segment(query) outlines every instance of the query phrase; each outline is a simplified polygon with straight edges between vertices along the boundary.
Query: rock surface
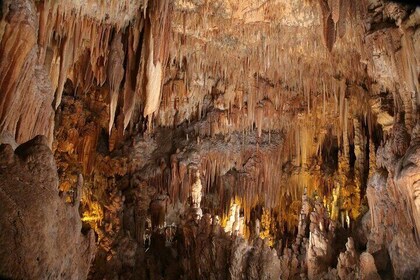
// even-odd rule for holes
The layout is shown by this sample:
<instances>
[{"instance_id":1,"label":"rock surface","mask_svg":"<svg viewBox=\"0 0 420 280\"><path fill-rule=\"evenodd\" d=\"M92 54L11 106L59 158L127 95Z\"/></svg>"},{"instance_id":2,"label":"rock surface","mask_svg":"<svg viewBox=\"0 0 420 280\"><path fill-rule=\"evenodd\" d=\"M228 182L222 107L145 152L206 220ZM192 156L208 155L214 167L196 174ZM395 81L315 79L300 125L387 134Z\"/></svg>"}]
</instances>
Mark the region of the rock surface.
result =
<instances>
[{"instance_id":1,"label":"rock surface","mask_svg":"<svg viewBox=\"0 0 420 280\"><path fill-rule=\"evenodd\" d=\"M1 200L0 223L1 230L0 239L0 257L1 261L0 270L1 277L13 279L85 279L96 251L95 239L93 231L82 234L82 225L78 211L79 202L72 206L68 205L58 194L58 178L56 166L52 152L48 147L48 143L45 137L38 136L32 140L21 145L14 152L10 145L0 145L0 196Z\"/></svg>"},{"instance_id":2,"label":"rock surface","mask_svg":"<svg viewBox=\"0 0 420 280\"><path fill-rule=\"evenodd\" d=\"M22 249L2 234L1 247L12 246L17 255L2 253L1 258L17 267L15 258L26 258L20 250L39 245L25 260L24 273L34 270L40 278L85 278L92 256L93 238L79 233L94 229L98 249L88 277L92 279L180 279L340 279L415 278L419 276L420 240L419 165L420 74L420 7L388 0L267 0L226 0L210 1L188 0L76 0L5 0L1 2L0 47L0 142L12 145L2 146L4 166L0 186L5 190L0 201L15 219L25 212L24 233L28 224L36 231L22 241ZM37 135L45 135L53 156L40 138L16 148ZM27 274L5 270L6 276L26 278ZM19 190L20 185L40 191L47 188L48 194ZM59 246L51 247L49 239L62 241ZM52 258L65 260L60 268ZM32 265L38 256L40 264L36 269ZM70 221L57 229L66 217ZM68 239L75 245L67 250ZM49 201L41 205L37 197Z\"/></svg>"}]
</instances>

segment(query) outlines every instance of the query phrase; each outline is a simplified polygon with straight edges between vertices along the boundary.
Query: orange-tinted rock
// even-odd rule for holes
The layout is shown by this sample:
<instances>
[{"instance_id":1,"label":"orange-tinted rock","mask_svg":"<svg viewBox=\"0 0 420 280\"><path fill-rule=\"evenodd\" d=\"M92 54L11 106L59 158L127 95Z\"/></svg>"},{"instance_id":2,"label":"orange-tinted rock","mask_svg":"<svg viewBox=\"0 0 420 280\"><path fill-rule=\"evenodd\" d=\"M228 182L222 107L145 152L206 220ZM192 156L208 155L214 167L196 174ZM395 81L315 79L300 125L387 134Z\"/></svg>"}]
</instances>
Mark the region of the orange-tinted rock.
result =
<instances>
[{"instance_id":1,"label":"orange-tinted rock","mask_svg":"<svg viewBox=\"0 0 420 280\"><path fill-rule=\"evenodd\" d=\"M13 136L18 143L22 143L30 139L39 134L46 135L51 146L52 142L52 134L54 127L54 112L51 106L53 99L53 94L50 82L47 74L43 66L37 64L37 38L38 24L35 6L31 1L20 0L18 1L9 1L3 4L7 9L3 11L4 15L2 22L4 25L0 46L0 59L2 62L0 66L0 74L2 78L0 81L0 134L9 133Z\"/></svg>"}]
</instances>

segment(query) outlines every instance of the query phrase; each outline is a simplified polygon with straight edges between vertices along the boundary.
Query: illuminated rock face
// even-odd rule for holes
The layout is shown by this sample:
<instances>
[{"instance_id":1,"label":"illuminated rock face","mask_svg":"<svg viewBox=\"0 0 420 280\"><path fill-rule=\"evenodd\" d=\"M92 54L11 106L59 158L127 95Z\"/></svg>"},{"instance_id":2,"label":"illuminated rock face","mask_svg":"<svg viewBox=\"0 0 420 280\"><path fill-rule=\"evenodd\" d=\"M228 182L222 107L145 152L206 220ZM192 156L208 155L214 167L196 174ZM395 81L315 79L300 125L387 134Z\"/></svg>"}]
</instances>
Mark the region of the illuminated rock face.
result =
<instances>
[{"instance_id":1,"label":"illuminated rock face","mask_svg":"<svg viewBox=\"0 0 420 280\"><path fill-rule=\"evenodd\" d=\"M89 275L92 279L119 278L256 279L336 278L345 279L376 279L381 276L415 278L419 270L420 242L419 130L420 8L383 0L272 0L268 1L244 0L197 1L193 0L121 1L77 0L3 0L1 10L0 41L0 143L9 143L14 148L38 135L46 136L47 142L41 145L35 139L32 146L52 149L54 156L34 170L32 161L19 160L22 148L18 148L15 156L7 145L2 186L9 193L15 190L10 170L41 171L54 179L48 191L52 201L43 208L31 199L27 204L40 210L59 209L46 223L45 215L23 222L29 225L37 221L34 233L45 236L41 224L55 226L62 218L62 211L70 211L71 228L60 228L81 251L92 252L90 242L72 229L81 227L76 209L85 228L95 230L98 251ZM37 269L41 279L44 271L67 274L62 278L85 278L92 253L79 256L74 251L61 258L76 258L85 263L57 268L49 258L60 254L51 249ZM27 183L36 187L43 176L33 178ZM20 272L1 270L8 276ZM59 192L64 202L52 195ZM9 213L19 213L12 205ZM49 248L49 241L40 245Z\"/></svg>"}]
</instances>

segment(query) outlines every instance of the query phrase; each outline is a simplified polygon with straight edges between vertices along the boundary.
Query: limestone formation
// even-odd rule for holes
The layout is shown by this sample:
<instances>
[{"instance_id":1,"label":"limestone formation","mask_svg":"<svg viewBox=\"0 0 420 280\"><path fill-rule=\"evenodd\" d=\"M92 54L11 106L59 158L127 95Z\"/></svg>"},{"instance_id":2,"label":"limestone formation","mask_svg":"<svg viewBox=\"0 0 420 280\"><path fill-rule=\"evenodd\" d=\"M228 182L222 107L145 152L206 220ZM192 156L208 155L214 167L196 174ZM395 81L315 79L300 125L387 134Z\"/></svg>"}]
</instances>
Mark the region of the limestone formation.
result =
<instances>
[{"instance_id":1,"label":"limestone formation","mask_svg":"<svg viewBox=\"0 0 420 280\"><path fill-rule=\"evenodd\" d=\"M0 175L0 278L28 279L415 279L420 277L420 5L407 1L375 0L217 0L2 0L0 4Z\"/></svg>"},{"instance_id":2,"label":"limestone formation","mask_svg":"<svg viewBox=\"0 0 420 280\"><path fill-rule=\"evenodd\" d=\"M82 279L87 277L91 263L94 258L96 250L95 238L93 230L82 233L82 223L78 212L79 200L73 205L67 204L63 198L59 196L58 187L58 177L53 154L49 148L47 139L42 136L38 136L32 140L21 145L14 151L10 145L0 145L0 175L2 179L0 183L1 202L0 221L1 228L0 241L2 245L0 251L1 264L0 273L2 277L14 279L45 279L50 278L73 279Z\"/></svg>"}]
</instances>

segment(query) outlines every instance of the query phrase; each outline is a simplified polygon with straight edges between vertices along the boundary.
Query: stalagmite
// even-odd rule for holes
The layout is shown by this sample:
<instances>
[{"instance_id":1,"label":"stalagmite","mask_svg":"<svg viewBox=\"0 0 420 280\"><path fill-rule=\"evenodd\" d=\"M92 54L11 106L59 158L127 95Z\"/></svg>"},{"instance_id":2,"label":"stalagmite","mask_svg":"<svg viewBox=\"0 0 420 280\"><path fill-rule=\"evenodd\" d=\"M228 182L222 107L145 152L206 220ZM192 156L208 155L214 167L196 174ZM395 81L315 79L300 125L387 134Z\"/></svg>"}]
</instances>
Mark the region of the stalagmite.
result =
<instances>
[{"instance_id":1,"label":"stalagmite","mask_svg":"<svg viewBox=\"0 0 420 280\"><path fill-rule=\"evenodd\" d=\"M197 208L199 208L201 204L202 194L202 186L200 176L200 172L198 169L195 174L195 181L191 188L192 205Z\"/></svg>"},{"instance_id":2,"label":"stalagmite","mask_svg":"<svg viewBox=\"0 0 420 280\"><path fill-rule=\"evenodd\" d=\"M352 238L350 237L347 242L346 245L346 250L344 253L340 253L340 256L339 256L337 268L340 279L354 279L357 277L358 273L357 274L358 257L355 248L354 242Z\"/></svg>"},{"instance_id":3,"label":"stalagmite","mask_svg":"<svg viewBox=\"0 0 420 280\"><path fill-rule=\"evenodd\" d=\"M377 280L381 279L380 275L378 274L374 259L374 257L370 254L366 252L365 252L361 254L360 259L360 279L365 280Z\"/></svg>"}]
</instances>

